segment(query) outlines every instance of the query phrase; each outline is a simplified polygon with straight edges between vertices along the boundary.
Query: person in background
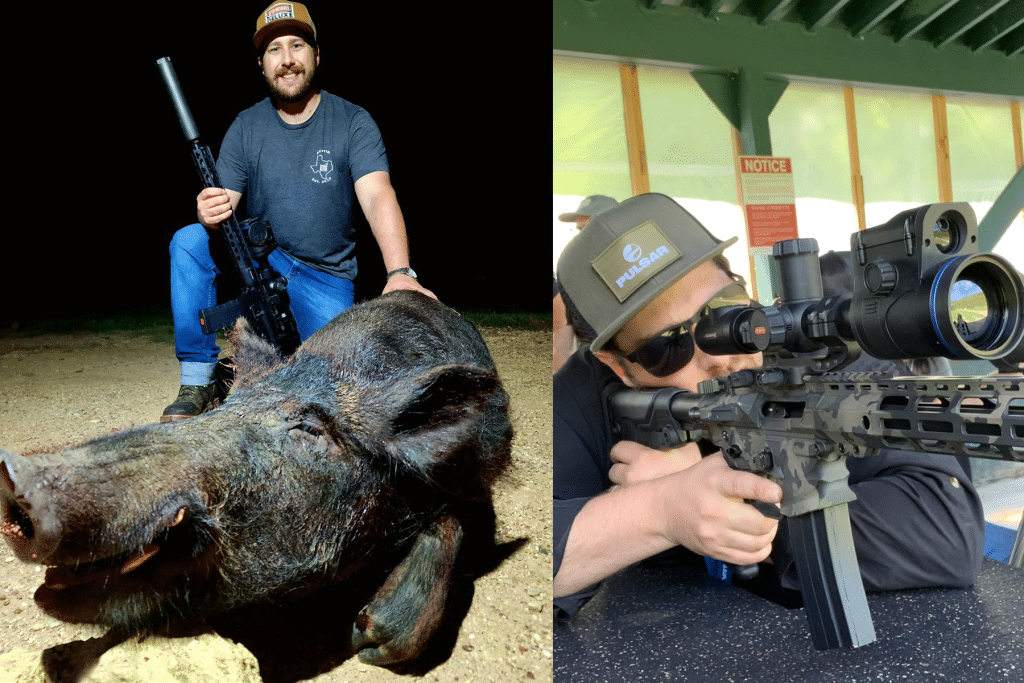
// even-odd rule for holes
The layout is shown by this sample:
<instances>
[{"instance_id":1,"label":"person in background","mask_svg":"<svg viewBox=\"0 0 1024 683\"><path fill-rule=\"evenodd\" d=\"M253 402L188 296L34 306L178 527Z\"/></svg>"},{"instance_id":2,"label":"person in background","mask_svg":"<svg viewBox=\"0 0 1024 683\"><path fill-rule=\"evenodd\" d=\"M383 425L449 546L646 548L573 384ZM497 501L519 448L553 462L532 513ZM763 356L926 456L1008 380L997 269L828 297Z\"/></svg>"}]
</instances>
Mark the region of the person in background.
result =
<instances>
[{"instance_id":1,"label":"person in background","mask_svg":"<svg viewBox=\"0 0 1024 683\"><path fill-rule=\"evenodd\" d=\"M553 372L556 372L576 348L576 339L566 319L564 305L558 292L557 279L553 277ZM578 232L585 228L592 216L618 204L616 200L610 197L602 195L593 195L584 198L575 212L563 213L558 216L559 221L574 223Z\"/></svg>"}]
</instances>

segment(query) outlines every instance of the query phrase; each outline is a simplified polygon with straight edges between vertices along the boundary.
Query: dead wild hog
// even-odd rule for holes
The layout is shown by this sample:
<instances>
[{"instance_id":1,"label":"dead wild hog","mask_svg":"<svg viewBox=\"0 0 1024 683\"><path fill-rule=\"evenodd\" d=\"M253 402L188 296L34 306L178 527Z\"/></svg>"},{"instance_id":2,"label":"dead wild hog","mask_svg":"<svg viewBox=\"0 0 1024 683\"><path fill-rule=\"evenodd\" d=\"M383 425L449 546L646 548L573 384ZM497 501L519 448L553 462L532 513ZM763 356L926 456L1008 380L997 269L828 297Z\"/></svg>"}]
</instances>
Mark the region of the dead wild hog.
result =
<instances>
[{"instance_id":1,"label":"dead wild hog","mask_svg":"<svg viewBox=\"0 0 1024 683\"><path fill-rule=\"evenodd\" d=\"M0 531L20 559L49 566L35 601L58 620L104 624L128 632L263 601L278 601L385 566L384 579L353 623L352 645L364 661L383 665L418 657L442 618L467 518L493 513L490 485L509 464L511 432L507 398L485 345L475 328L446 306L417 293L396 292L354 307L313 335L286 362L240 322L234 334L236 381L229 399L216 410L182 422L150 425L102 437L57 454L24 457L0 450Z\"/></svg>"}]
</instances>

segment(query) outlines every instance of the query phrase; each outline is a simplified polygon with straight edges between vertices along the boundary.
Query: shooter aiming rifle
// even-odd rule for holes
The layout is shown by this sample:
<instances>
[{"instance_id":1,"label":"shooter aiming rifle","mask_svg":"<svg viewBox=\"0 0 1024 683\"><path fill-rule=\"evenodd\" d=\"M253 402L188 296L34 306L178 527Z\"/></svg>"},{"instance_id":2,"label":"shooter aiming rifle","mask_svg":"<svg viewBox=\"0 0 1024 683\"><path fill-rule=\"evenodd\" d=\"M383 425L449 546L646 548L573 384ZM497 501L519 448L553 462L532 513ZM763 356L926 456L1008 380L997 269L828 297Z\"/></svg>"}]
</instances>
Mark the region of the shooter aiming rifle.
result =
<instances>
[{"instance_id":1,"label":"shooter aiming rifle","mask_svg":"<svg viewBox=\"0 0 1024 683\"><path fill-rule=\"evenodd\" d=\"M240 287L240 295L235 299L198 312L203 332L207 334L233 326L239 317L244 317L256 333L285 355L293 353L301 341L288 301L286 280L270 267L267 257L277 247L269 224L249 219L240 225L233 213L217 229L226 246ZM156 63L175 109L185 138L192 144L193 159L204 188L221 188L210 147L199 145L199 134L169 58L164 56Z\"/></svg>"},{"instance_id":2,"label":"shooter aiming rifle","mask_svg":"<svg viewBox=\"0 0 1024 683\"><path fill-rule=\"evenodd\" d=\"M712 355L763 352L763 367L701 383L698 394L672 389L610 391L607 400L614 437L661 449L699 441L705 454L717 446L731 467L769 477L784 489L781 504L815 648L858 647L876 639L854 548L847 506L856 497L849 487L845 457L869 457L883 448L1024 462L1024 377L1019 373L1024 356L1024 288L1020 274L1001 256L977 253L977 225L973 209L966 203L928 205L899 214L885 224L852 235L853 295L823 298L816 240L800 239L778 242L772 251L781 303L771 307L737 306L705 311L693 332L697 345ZM973 377L895 377L884 374L835 372L856 359L862 350L882 360L937 356L989 360L1011 374ZM747 575L756 574L756 566L736 569Z\"/></svg>"}]
</instances>

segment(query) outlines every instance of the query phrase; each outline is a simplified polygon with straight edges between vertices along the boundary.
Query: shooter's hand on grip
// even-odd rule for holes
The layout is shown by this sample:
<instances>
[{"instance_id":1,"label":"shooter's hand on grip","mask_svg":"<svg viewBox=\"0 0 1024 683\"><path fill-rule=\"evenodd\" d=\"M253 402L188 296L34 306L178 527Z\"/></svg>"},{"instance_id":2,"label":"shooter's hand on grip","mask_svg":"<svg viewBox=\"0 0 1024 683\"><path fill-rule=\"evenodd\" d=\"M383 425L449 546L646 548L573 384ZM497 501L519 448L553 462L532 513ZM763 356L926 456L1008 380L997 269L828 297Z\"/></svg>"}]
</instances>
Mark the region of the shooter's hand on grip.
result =
<instances>
[{"instance_id":1,"label":"shooter's hand on grip","mask_svg":"<svg viewBox=\"0 0 1024 683\"><path fill-rule=\"evenodd\" d=\"M742 500L761 497L776 502L781 498L781 489L774 483L751 473L731 470L719 454L704 458L679 471L630 484L614 486L604 494L589 499L576 516L567 537L564 555L553 585L556 596L571 595L591 586L625 567L679 545L697 553L739 564L757 563L769 556L777 528L777 520L765 518Z\"/></svg>"},{"instance_id":2,"label":"shooter's hand on grip","mask_svg":"<svg viewBox=\"0 0 1024 683\"><path fill-rule=\"evenodd\" d=\"M732 470L719 453L704 458L687 470L691 475L691 485L677 492L677 501L666 501L666 519L673 533L682 534L678 541L698 553L738 566L756 564L768 558L778 527L778 520L766 517L745 501L756 500L774 504L780 502L782 497L781 487L767 479L751 473Z\"/></svg>"},{"instance_id":3,"label":"shooter's hand on grip","mask_svg":"<svg viewBox=\"0 0 1024 683\"><path fill-rule=\"evenodd\" d=\"M634 442L622 441L614 446L611 453L613 464L608 477L618 486L628 486L654 479L667 483L672 489L661 498L664 512L662 534L674 544L682 545L693 551L737 566L754 565L768 558L778 527L778 516L768 517L748 503L752 500L774 505L781 501L782 490L776 483L754 474L731 469L720 454L701 458L697 445L689 444L665 451L658 451Z\"/></svg>"},{"instance_id":4,"label":"shooter's hand on grip","mask_svg":"<svg viewBox=\"0 0 1024 683\"><path fill-rule=\"evenodd\" d=\"M197 197L197 212L200 223L213 230L219 229L221 223L228 218L236 207L240 197L240 193L220 188L204 188Z\"/></svg>"}]
</instances>

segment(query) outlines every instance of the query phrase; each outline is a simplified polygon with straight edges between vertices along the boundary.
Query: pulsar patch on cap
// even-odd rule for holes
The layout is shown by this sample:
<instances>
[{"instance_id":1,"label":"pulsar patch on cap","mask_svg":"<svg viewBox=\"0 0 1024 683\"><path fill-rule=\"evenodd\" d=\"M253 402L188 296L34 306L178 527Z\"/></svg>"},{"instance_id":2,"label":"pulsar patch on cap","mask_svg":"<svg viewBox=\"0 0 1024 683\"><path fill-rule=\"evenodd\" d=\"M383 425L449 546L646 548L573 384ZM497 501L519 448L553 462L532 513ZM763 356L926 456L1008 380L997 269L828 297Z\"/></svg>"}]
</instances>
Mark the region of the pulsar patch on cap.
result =
<instances>
[{"instance_id":1,"label":"pulsar patch on cap","mask_svg":"<svg viewBox=\"0 0 1024 683\"><path fill-rule=\"evenodd\" d=\"M665 235L653 221L648 221L625 233L592 262L592 266L598 275L621 303L655 275L682 256L681 252Z\"/></svg>"},{"instance_id":2,"label":"pulsar patch on cap","mask_svg":"<svg viewBox=\"0 0 1024 683\"><path fill-rule=\"evenodd\" d=\"M265 23L269 23L276 20L285 19L291 19L295 18L294 6L290 3L278 3L267 9L265 16Z\"/></svg>"}]
</instances>

